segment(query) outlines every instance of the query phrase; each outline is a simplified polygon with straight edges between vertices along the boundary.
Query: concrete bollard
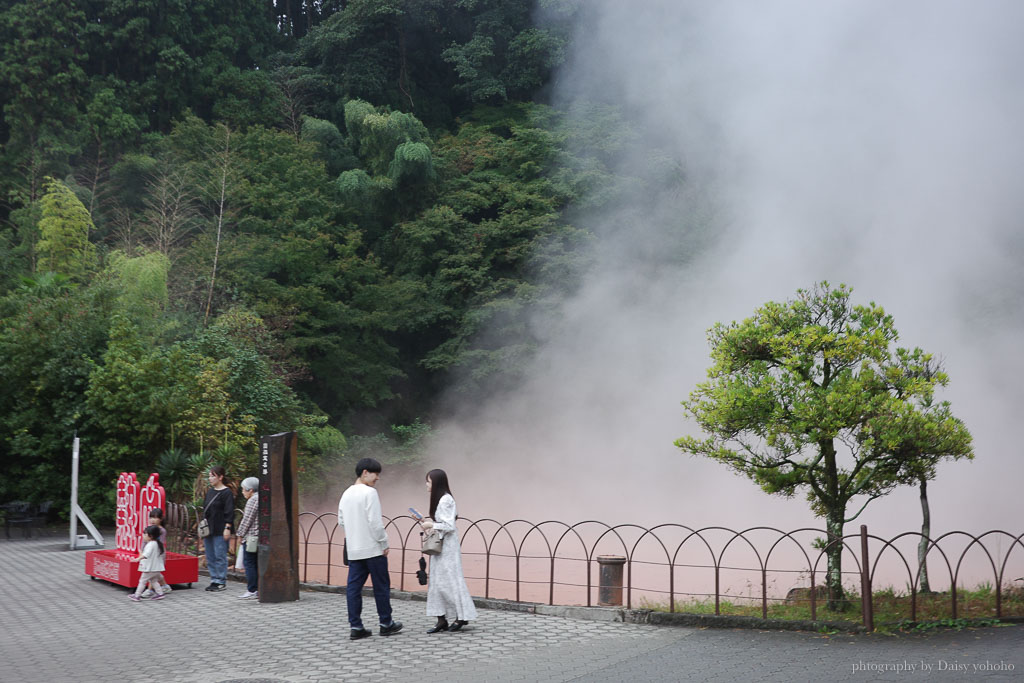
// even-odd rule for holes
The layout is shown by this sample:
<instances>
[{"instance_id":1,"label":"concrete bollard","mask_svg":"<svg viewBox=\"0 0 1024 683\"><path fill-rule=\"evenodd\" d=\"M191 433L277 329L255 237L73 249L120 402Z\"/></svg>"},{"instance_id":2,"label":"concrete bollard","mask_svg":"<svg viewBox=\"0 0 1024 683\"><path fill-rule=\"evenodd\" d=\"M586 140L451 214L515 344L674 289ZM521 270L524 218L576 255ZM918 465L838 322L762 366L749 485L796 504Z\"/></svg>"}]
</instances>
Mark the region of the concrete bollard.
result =
<instances>
[{"instance_id":1,"label":"concrete bollard","mask_svg":"<svg viewBox=\"0 0 1024 683\"><path fill-rule=\"evenodd\" d=\"M620 556L606 556L597 556L599 567L599 581L598 606L621 606L623 602L623 569L627 558Z\"/></svg>"}]
</instances>

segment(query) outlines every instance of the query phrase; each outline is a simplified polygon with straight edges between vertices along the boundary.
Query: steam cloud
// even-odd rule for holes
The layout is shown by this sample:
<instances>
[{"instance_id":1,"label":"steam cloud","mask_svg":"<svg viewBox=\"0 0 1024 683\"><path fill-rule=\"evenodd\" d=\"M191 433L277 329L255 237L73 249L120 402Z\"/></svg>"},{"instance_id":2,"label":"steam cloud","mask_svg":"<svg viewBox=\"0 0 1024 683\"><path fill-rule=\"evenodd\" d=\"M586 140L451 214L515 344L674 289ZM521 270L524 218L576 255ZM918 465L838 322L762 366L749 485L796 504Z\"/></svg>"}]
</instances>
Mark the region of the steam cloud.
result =
<instances>
[{"instance_id":1,"label":"steam cloud","mask_svg":"<svg viewBox=\"0 0 1024 683\"><path fill-rule=\"evenodd\" d=\"M678 164L683 180L677 192L633 198L613 213L577 219L602 236L603 248L581 291L554 318L534 321L546 340L522 389L440 426L429 465L447 468L463 516L478 518L687 524L693 526L820 526L804 500L771 497L720 465L684 455L671 444L676 437L695 430L678 405L704 376L709 360L705 331L716 322L742 319L767 300L782 300L822 279L853 286L855 302L876 301L894 315L903 346L919 346L943 358L952 383L942 393L975 435L976 461L943 464L930 488L933 531L1019 529L1018 493L1024 466L1017 440L1017 415L1024 404L1022 338L1024 173L1024 4L1017 2L707 2L588 2L571 61L560 74L555 97L560 106L601 98L617 102L646 141L618 159L617 171L628 175L654 147ZM921 520L916 488L904 488L870 505L857 521L882 534L918 529ZM387 494L399 508L404 509L404 496Z\"/></svg>"}]
</instances>

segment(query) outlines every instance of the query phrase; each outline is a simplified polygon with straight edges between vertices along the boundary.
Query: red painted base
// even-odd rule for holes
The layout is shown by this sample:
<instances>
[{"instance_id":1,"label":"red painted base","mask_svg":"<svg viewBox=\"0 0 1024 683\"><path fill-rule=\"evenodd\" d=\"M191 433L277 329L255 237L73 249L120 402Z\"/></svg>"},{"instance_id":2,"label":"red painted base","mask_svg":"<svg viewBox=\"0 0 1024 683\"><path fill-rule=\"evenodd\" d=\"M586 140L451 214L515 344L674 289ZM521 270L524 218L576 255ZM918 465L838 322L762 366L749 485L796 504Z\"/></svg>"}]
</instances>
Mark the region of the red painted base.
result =
<instances>
[{"instance_id":1,"label":"red painted base","mask_svg":"<svg viewBox=\"0 0 1024 683\"><path fill-rule=\"evenodd\" d=\"M140 578L139 563L131 561L137 554L115 549L87 551L85 555L85 574L95 578L102 579L121 586L132 588L137 586ZM190 584L198 581L198 557L168 552L165 556L165 569L162 573L168 584Z\"/></svg>"}]
</instances>

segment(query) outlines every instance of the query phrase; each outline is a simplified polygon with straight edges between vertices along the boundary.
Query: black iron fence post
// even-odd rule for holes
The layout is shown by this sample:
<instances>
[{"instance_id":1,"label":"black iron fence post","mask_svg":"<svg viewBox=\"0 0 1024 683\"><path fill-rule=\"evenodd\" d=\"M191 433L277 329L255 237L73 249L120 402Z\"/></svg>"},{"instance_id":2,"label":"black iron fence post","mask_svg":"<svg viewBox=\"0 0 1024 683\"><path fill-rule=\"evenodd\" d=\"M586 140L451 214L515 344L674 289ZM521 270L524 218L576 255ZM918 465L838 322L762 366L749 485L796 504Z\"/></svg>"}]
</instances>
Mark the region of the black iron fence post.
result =
<instances>
[{"instance_id":1,"label":"black iron fence post","mask_svg":"<svg viewBox=\"0 0 1024 683\"><path fill-rule=\"evenodd\" d=\"M868 551L868 537L866 525L861 525L860 529L861 543L861 594L863 621L865 628L870 632L874 630L873 623L873 611L871 590L870 569Z\"/></svg>"}]
</instances>

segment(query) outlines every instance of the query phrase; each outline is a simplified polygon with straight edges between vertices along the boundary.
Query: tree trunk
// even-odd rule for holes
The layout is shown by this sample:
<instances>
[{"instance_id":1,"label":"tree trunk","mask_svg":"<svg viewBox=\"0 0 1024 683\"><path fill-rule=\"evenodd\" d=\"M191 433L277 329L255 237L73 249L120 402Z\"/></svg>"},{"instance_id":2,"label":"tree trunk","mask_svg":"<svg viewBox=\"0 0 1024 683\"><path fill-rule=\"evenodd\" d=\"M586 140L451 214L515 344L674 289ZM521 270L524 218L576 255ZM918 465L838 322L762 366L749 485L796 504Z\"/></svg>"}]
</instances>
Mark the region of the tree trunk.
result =
<instances>
[{"instance_id":1,"label":"tree trunk","mask_svg":"<svg viewBox=\"0 0 1024 683\"><path fill-rule=\"evenodd\" d=\"M834 611L843 611L849 606L842 584L842 558L843 546L842 541L845 510L829 511L826 519L827 541L826 551L827 563L826 585L829 593L828 609Z\"/></svg>"},{"instance_id":2,"label":"tree trunk","mask_svg":"<svg viewBox=\"0 0 1024 683\"><path fill-rule=\"evenodd\" d=\"M919 592L924 593L931 593L928 577L926 561L926 556L930 540L930 512L927 498L926 481L923 477L920 481L920 498L922 509L922 526L921 531L922 537L919 543L918 550L919 572Z\"/></svg>"},{"instance_id":3,"label":"tree trunk","mask_svg":"<svg viewBox=\"0 0 1024 683\"><path fill-rule=\"evenodd\" d=\"M828 609L834 611L844 611L848 605L842 585L842 556L843 548L842 541L845 518L845 507L846 499L841 496L836 451L832 439L822 439L819 444L823 458L822 485L824 492L822 499L826 512L827 546L826 544L827 570L826 583L829 593ZM826 376L829 371L826 364Z\"/></svg>"},{"instance_id":4,"label":"tree trunk","mask_svg":"<svg viewBox=\"0 0 1024 683\"><path fill-rule=\"evenodd\" d=\"M227 179L230 161L230 129L225 126L225 143L221 168L221 174L219 182L219 200L217 209L215 246L210 283L203 323L205 329L210 315L217 271L224 219Z\"/></svg>"}]
</instances>

